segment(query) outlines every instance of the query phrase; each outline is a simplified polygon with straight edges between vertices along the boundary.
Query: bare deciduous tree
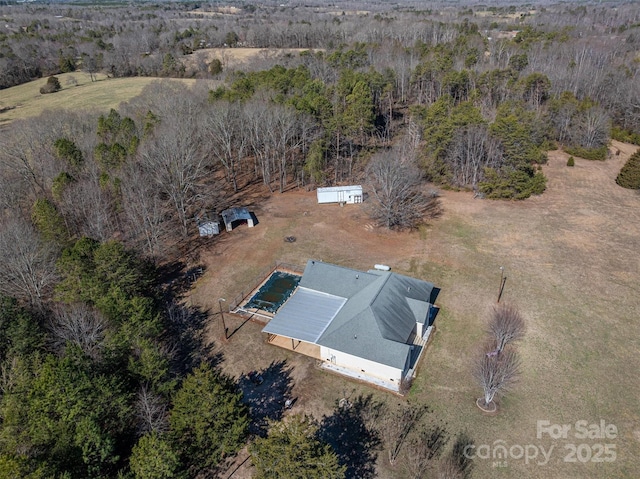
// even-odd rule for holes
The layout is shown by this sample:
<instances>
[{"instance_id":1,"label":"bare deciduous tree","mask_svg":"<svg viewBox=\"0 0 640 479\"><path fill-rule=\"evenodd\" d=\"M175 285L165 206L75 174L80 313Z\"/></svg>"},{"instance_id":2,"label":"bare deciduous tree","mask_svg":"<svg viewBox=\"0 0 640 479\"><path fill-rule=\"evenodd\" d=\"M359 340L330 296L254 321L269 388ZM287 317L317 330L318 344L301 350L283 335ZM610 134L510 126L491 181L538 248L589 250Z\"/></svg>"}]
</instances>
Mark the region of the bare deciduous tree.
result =
<instances>
[{"instance_id":1,"label":"bare deciduous tree","mask_svg":"<svg viewBox=\"0 0 640 479\"><path fill-rule=\"evenodd\" d=\"M441 212L440 200L436 197L428 197L422 192L421 173L413 159L413 155L407 156L398 148L394 148L389 151L377 154L371 160L366 170L367 180L372 197L369 208L371 217L381 226L389 228L414 228L429 218L437 217Z\"/></svg>"},{"instance_id":2,"label":"bare deciduous tree","mask_svg":"<svg viewBox=\"0 0 640 479\"><path fill-rule=\"evenodd\" d=\"M505 303L500 303L494 306L488 326L488 332L496 340L496 352L502 352L509 343L522 339L526 331L526 324L523 317L515 306Z\"/></svg>"},{"instance_id":3,"label":"bare deciduous tree","mask_svg":"<svg viewBox=\"0 0 640 479\"><path fill-rule=\"evenodd\" d=\"M27 221L20 219L10 219L0 226L0 292L18 299L29 301L32 305L40 306L52 286L55 279L55 248L49 243L42 241L36 229Z\"/></svg>"},{"instance_id":4,"label":"bare deciduous tree","mask_svg":"<svg viewBox=\"0 0 640 479\"><path fill-rule=\"evenodd\" d=\"M484 409L491 409L495 408L494 400L498 394L502 394L509 390L519 375L520 361L516 351L512 348L506 348L500 352L497 351L494 342L489 342L483 346L475 362L473 370L474 377L483 390L483 397L478 400L478 404Z\"/></svg>"},{"instance_id":5,"label":"bare deciduous tree","mask_svg":"<svg viewBox=\"0 0 640 479\"><path fill-rule=\"evenodd\" d=\"M48 113L36 118L31 118L18 121L0 135L0 166L18 173L29 186L35 195L46 193L48 181L56 175L56 162L52 150L53 142L56 137L56 131L59 127L59 118L54 118Z\"/></svg>"},{"instance_id":6,"label":"bare deciduous tree","mask_svg":"<svg viewBox=\"0 0 640 479\"><path fill-rule=\"evenodd\" d=\"M168 409L166 400L151 391L146 385L142 385L137 396L135 407L138 425L138 434L141 436L149 432L155 432L160 433L165 432L169 429L168 418Z\"/></svg>"},{"instance_id":7,"label":"bare deciduous tree","mask_svg":"<svg viewBox=\"0 0 640 479\"><path fill-rule=\"evenodd\" d=\"M573 144L582 146L586 148L597 148L606 145L611 127L611 122L608 114L602 108L596 107L592 107L583 112L579 112L570 133Z\"/></svg>"},{"instance_id":8,"label":"bare deciduous tree","mask_svg":"<svg viewBox=\"0 0 640 479\"><path fill-rule=\"evenodd\" d=\"M427 405L409 405L404 407L400 407L385 414L382 419L381 433L388 453L388 458L391 465L395 464L410 433L416 426L420 420L428 411Z\"/></svg>"},{"instance_id":9,"label":"bare deciduous tree","mask_svg":"<svg viewBox=\"0 0 640 479\"><path fill-rule=\"evenodd\" d=\"M469 478L473 464L470 453L474 442L465 432L458 434L449 454L441 461L437 476L440 479L464 479Z\"/></svg>"},{"instance_id":10,"label":"bare deciduous tree","mask_svg":"<svg viewBox=\"0 0 640 479\"><path fill-rule=\"evenodd\" d=\"M165 222L167 211L155 185L150 180L147 175L142 172L138 165L132 164L128 169L122 181L123 206L128 221L129 231L133 240L143 242L143 250L149 257L155 257L161 253L161 239L165 232Z\"/></svg>"},{"instance_id":11,"label":"bare deciduous tree","mask_svg":"<svg viewBox=\"0 0 640 479\"><path fill-rule=\"evenodd\" d=\"M103 348L106 331L108 326L108 322L99 312L94 310L83 304L75 304L68 307L60 307L54 313L49 325L49 328L52 334L52 341L53 345L58 351L62 351L68 342L77 346L86 354L93 359L98 359Z\"/></svg>"},{"instance_id":12,"label":"bare deciduous tree","mask_svg":"<svg viewBox=\"0 0 640 479\"><path fill-rule=\"evenodd\" d=\"M226 101L219 101L209 107L204 118L205 132L205 137L209 140L208 145L210 153L223 165L227 181L233 185L234 193L238 191L237 177L239 164L244 156L248 140L244 123L244 113L239 104Z\"/></svg>"},{"instance_id":13,"label":"bare deciduous tree","mask_svg":"<svg viewBox=\"0 0 640 479\"><path fill-rule=\"evenodd\" d=\"M477 188L478 182L482 180L484 168L489 167L498 167L502 162L502 154L498 145L498 141L491 137L486 126L482 125L470 125L458 130L455 135L453 143L447 154L447 161L452 171L452 183L457 186Z\"/></svg>"},{"instance_id":14,"label":"bare deciduous tree","mask_svg":"<svg viewBox=\"0 0 640 479\"><path fill-rule=\"evenodd\" d=\"M405 464L411 478L414 479L421 479L427 477L431 477L431 472L437 464L436 461L441 454L449 439L448 433L443 424L432 424L428 425L423 425L417 433L412 436L405 447Z\"/></svg>"},{"instance_id":15,"label":"bare deciduous tree","mask_svg":"<svg viewBox=\"0 0 640 479\"><path fill-rule=\"evenodd\" d=\"M69 228L78 236L85 236L104 241L112 238L116 230L116 226L113 201L111 191L100 184L99 171L95 170L80 181L69 186L63 193L59 204Z\"/></svg>"},{"instance_id":16,"label":"bare deciduous tree","mask_svg":"<svg viewBox=\"0 0 640 479\"><path fill-rule=\"evenodd\" d=\"M141 159L147 173L153 180L160 192L165 196L175 212L181 228L182 236L186 237L188 233L188 225L191 217L202 197L202 182L207 172L206 167L205 156L201 150L202 136L198 120L198 109L191 99L192 104L175 111L173 115L161 118L160 123L146 142L141 146Z\"/></svg>"}]
</instances>

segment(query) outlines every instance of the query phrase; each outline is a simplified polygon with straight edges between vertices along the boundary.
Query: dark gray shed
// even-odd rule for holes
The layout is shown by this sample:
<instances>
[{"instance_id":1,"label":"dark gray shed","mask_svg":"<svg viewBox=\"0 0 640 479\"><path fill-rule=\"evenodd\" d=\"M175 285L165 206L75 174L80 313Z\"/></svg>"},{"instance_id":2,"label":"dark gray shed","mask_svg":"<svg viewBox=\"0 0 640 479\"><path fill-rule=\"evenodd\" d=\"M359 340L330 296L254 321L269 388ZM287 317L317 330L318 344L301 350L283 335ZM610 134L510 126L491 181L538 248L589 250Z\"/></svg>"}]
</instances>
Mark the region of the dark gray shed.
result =
<instances>
[{"instance_id":1,"label":"dark gray shed","mask_svg":"<svg viewBox=\"0 0 640 479\"><path fill-rule=\"evenodd\" d=\"M222 211L221 215L223 220L225 224L225 227L228 232L231 232L233 228L233 223L237 221L246 220L248 227L254 227L254 218L253 216L246 207L234 207L226 210Z\"/></svg>"}]
</instances>

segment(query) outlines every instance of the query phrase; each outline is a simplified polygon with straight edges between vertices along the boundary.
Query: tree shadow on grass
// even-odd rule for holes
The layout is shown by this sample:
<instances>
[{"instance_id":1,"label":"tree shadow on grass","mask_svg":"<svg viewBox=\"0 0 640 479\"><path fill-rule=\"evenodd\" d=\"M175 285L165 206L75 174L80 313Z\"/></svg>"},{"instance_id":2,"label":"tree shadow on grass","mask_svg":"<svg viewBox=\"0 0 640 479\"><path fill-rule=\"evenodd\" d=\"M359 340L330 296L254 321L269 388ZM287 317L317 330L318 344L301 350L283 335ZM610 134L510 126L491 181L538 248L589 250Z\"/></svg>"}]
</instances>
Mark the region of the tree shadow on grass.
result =
<instances>
[{"instance_id":1,"label":"tree shadow on grass","mask_svg":"<svg viewBox=\"0 0 640 479\"><path fill-rule=\"evenodd\" d=\"M175 261L158 268L158 275L160 279L160 284L163 300L168 301L172 298L182 298L192 287L195 282L203 275L206 270L206 265L200 264L187 269L185 262Z\"/></svg>"},{"instance_id":2,"label":"tree shadow on grass","mask_svg":"<svg viewBox=\"0 0 640 479\"><path fill-rule=\"evenodd\" d=\"M223 358L222 353L212 354L213 345L207 343L205 336L209 313L194 307L189 307L179 303L171 302L166 306L167 332L171 349L172 365L176 373L180 376L187 374L204 362L208 363L213 367L219 365Z\"/></svg>"},{"instance_id":3,"label":"tree shadow on grass","mask_svg":"<svg viewBox=\"0 0 640 479\"><path fill-rule=\"evenodd\" d=\"M277 421L282 419L285 408L285 402L293 399L291 395L293 384L291 376L292 368L284 361L273 362L266 368L241 375L238 382L240 389L243 393L243 401L250 409L251 418L250 433L260 436L266 436L269 420Z\"/></svg>"},{"instance_id":4,"label":"tree shadow on grass","mask_svg":"<svg viewBox=\"0 0 640 479\"><path fill-rule=\"evenodd\" d=\"M368 479L376 477L376 467L377 451L381 446L381 437L374 425L384 407L383 403L374 400L372 395L364 396L360 395L352 401L342 400L336 403L333 414L323 418L320 426L319 435L321 439L331 445L338 456L340 464L347 466L346 478Z\"/></svg>"}]
</instances>

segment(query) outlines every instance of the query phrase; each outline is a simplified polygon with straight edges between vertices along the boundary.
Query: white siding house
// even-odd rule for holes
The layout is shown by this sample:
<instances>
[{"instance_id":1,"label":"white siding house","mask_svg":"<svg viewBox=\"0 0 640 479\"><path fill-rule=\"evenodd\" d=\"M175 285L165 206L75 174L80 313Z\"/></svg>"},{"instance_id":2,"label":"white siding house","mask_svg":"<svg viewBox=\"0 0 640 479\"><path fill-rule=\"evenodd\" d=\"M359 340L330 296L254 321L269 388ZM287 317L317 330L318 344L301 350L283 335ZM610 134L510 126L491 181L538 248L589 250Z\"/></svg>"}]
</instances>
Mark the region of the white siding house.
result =
<instances>
[{"instance_id":1,"label":"white siding house","mask_svg":"<svg viewBox=\"0 0 640 479\"><path fill-rule=\"evenodd\" d=\"M424 346L425 333L431 330L438 308L433 306L439 291L433 284L388 271L374 270L364 272L316 261L308 261L297 289L263 329L272 340L276 338L290 338L293 345L297 341L319 346L320 352L319 356L324 368L395 391L399 391L403 380L412 378L415 373L415 368Z\"/></svg>"},{"instance_id":2,"label":"white siding house","mask_svg":"<svg viewBox=\"0 0 640 479\"><path fill-rule=\"evenodd\" d=\"M363 199L363 191L361 185L353 185L351 186L342 186L319 188L317 190L317 198L319 204L332 203L347 203L349 204L362 203Z\"/></svg>"},{"instance_id":3,"label":"white siding house","mask_svg":"<svg viewBox=\"0 0 640 479\"><path fill-rule=\"evenodd\" d=\"M408 368L406 364L401 368L396 367L383 364L322 346L320 348L321 359L325 362L324 367L364 381L373 383L394 385L399 387L404 374ZM391 387L387 386L387 388L395 390L395 387ZM410 356L408 356L406 361L410 361Z\"/></svg>"}]
</instances>

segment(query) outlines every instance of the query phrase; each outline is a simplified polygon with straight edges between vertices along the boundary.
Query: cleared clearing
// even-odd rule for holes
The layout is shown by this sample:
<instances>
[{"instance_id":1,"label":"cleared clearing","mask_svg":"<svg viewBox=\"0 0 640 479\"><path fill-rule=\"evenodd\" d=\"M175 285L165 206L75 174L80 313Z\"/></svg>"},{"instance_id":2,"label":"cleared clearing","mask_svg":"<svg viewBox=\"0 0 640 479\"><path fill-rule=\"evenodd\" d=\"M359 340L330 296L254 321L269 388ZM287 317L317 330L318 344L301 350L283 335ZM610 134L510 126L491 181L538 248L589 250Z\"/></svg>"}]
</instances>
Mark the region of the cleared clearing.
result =
<instances>
[{"instance_id":1,"label":"cleared clearing","mask_svg":"<svg viewBox=\"0 0 640 479\"><path fill-rule=\"evenodd\" d=\"M395 271L428 280L442 287L437 332L425 355L409 399L429 403L454 431L467 430L479 445L494 445L519 446L554 447L548 465L509 456L505 463L492 459L476 459L473 478L636 478L640 469L640 380L640 320L640 194L617 187L614 180L623 163L637 147L613 142L622 153L602 163L577 159L575 168L566 167L567 154L551 151L549 164L543 167L549 179L547 193L522 202L502 202L474 199L471 192L443 192L444 216L428 227L413 233L389 233L372 228L361 206L317 205L314 192L295 190L269 197L261 190L238 201L251 205L260 223L254 228L239 227L210 241L196 261L207 266L206 274L197 282L189 301L211 311L211 339L224 358L223 369L236 376L285 358L293 368L294 394L298 399L293 411L311 413L318 417L330 413L335 400L347 395L372 393L396 402L396 397L319 370L313 360L265 344L258 325L228 315L231 330L241 326L226 345L219 342L218 298L233 298L262 269L276 259L303 265L309 257L367 270L376 263L390 264ZM528 321L528 333L520 348L523 359L523 376L513 392L502 401L498 416L483 416L474 403L480 392L470 376L470 361L483 335L488 312L498 297L500 266L504 266L507 279L503 300L515 303ZM576 438L576 421L599 424L601 420L618 427L617 439ZM614 444L615 462L569 462L571 444L582 447L582 459L597 457L598 444ZM537 438L536 421L572 425L566 439ZM379 456L380 478L403 478L403 471L387 467L384 453ZM232 477L247 477L251 470L246 466ZM284 242L285 236L296 236L296 243Z\"/></svg>"},{"instance_id":2,"label":"cleared clearing","mask_svg":"<svg viewBox=\"0 0 640 479\"><path fill-rule=\"evenodd\" d=\"M98 81L92 82L88 73L81 72L74 72L55 75L60 81L62 88L59 92L44 95L40 93L40 88L46 84L47 79L43 78L24 84L6 89L0 91L0 126L16 120L40 115L44 110L77 109L87 109L88 104L93 109L100 111L107 111L111 108L116 108L121 102L129 100L140 94L144 87L161 79L152 77L110 78L101 74L97 76ZM175 81L181 81L192 85L197 80L189 79L171 79Z\"/></svg>"},{"instance_id":3,"label":"cleared clearing","mask_svg":"<svg viewBox=\"0 0 640 479\"><path fill-rule=\"evenodd\" d=\"M257 48L236 47L232 48L209 48L196 50L193 54L188 55L183 58L183 62L190 68L202 57L207 64L214 59L220 60L224 69L231 69L257 62L268 60L270 61L292 55L298 55L304 51L318 51L317 49L291 48Z\"/></svg>"}]
</instances>

